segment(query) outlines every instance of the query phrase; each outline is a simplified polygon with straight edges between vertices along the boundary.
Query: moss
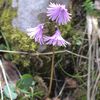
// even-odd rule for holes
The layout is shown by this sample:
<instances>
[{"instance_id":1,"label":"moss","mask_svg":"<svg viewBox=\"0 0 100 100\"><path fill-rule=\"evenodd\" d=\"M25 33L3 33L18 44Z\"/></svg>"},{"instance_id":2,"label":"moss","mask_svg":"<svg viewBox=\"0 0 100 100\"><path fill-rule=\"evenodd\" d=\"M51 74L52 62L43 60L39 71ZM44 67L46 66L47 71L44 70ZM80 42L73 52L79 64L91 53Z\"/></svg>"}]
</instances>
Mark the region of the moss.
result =
<instances>
[{"instance_id":1,"label":"moss","mask_svg":"<svg viewBox=\"0 0 100 100\"><path fill-rule=\"evenodd\" d=\"M1 29L3 32L3 34L5 38L8 43L10 48L7 49L18 51L16 50L21 51L35 51L36 46L34 42L24 33L20 31L19 30L12 27L12 20L16 15L16 11L11 8L11 1L12 0L9 0L10 2L7 3L10 3L6 5L10 5L4 8L6 9L3 9L3 11L0 17L0 25ZM13 54L12 57L13 57L12 61L18 64L20 62L22 62L22 66L29 66L29 57L24 56L22 57L21 55L17 54Z\"/></svg>"}]
</instances>

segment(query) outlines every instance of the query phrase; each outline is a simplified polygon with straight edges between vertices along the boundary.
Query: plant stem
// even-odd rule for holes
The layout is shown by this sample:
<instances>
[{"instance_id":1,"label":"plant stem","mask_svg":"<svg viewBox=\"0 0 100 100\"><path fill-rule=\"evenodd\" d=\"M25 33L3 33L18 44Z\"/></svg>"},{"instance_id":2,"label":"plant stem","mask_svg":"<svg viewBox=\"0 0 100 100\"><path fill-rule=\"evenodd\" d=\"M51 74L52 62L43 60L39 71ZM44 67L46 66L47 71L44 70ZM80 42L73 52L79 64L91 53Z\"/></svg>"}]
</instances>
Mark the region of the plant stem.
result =
<instances>
[{"instance_id":1,"label":"plant stem","mask_svg":"<svg viewBox=\"0 0 100 100\"><path fill-rule=\"evenodd\" d=\"M5 33L1 31L2 36L4 40L7 47L7 50L11 51L10 50L10 46L6 38ZM11 54L10 53L10 58L13 59Z\"/></svg>"},{"instance_id":2,"label":"plant stem","mask_svg":"<svg viewBox=\"0 0 100 100\"><path fill-rule=\"evenodd\" d=\"M88 67L88 71L87 84L87 100L91 100L90 96L91 92L91 65L92 53L92 49L91 42L91 38L92 37L88 36L89 40L89 56Z\"/></svg>"},{"instance_id":3,"label":"plant stem","mask_svg":"<svg viewBox=\"0 0 100 100\"><path fill-rule=\"evenodd\" d=\"M5 100L3 98L3 92L1 82L0 80L0 88L1 96L1 100Z\"/></svg>"},{"instance_id":4,"label":"plant stem","mask_svg":"<svg viewBox=\"0 0 100 100\"><path fill-rule=\"evenodd\" d=\"M5 80L5 82L7 86L9 95L11 100L13 100L12 97L11 92L8 81L7 80L7 79L4 67L3 66L1 59L0 61L0 66Z\"/></svg>"},{"instance_id":5,"label":"plant stem","mask_svg":"<svg viewBox=\"0 0 100 100\"><path fill-rule=\"evenodd\" d=\"M54 48L53 46L52 52L53 50L52 59L51 69L50 80L49 89L48 96L49 96L51 92L53 79L54 71L54 59L55 57Z\"/></svg>"}]
</instances>

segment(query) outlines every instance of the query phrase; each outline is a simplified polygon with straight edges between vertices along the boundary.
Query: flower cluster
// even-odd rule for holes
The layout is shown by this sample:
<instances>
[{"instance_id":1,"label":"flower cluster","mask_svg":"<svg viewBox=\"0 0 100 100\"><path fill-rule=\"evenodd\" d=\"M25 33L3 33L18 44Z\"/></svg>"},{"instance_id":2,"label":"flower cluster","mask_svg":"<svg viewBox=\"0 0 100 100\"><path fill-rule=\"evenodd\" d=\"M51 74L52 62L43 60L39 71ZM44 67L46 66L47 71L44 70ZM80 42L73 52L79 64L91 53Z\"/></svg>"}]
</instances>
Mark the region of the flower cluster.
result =
<instances>
[{"instance_id":1,"label":"flower cluster","mask_svg":"<svg viewBox=\"0 0 100 100\"><path fill-rule=\"evenodd\" d=\"M61 33L59 29L57 29L54 35L50 37L49 36L45 36L44 38L44 42L45 40L46 44L56 46L65 46L65 48L67 44L70 45L70 43L66 41L62 38Z\"/></svg>"},{"instance_id":2,"label":"flower cluster","mask_svg":"<svg viewBox=\"0 0 100 100\"><path fill-rule=\"evenodd\" d=\"M41 43L40 44L40 45L44 44L56 46L65 46L65 48L67 44L69 45L71 44L62 38L60 30L57 28L53 36L50 37L50 36L43 35L44 24L39 24L37 27L33 28L31 28L27 29L28 34L31 38L35 40L35 42ZM70 20L71 19L70 15L71 15L65 7L65 5L56 4L52 3L51 2L48 9L47 7L47 16L48 16L50 20L55 21L57 21L55 22L59 24L57 25L62 25L67 24Z\"/></svg>"},{"instance_id":3,"label":"flower cluster","mask_svg":"<svg viewBox=\"0 0 100 100\"><path fill-rule=\"evenodd\" d=\"M65 5L63 5L51 3L49 6L50 7L46 9L48 9L47 15L49 18L50 19L53 21L57 21L55 22L58 23L60 26L62 24L63 25L70 21L71 17L69 16L72 14L68 13L68 11L65 7Z\"/></svg>"},{"instance_id":4,"label":"flower cluster","mask_svg":"<svg viewBox=\"0 0 100 100\"><path fill-rule=\"evenodd\" d=\"M39 24L37 27L33 28L31 28L27 29L28 34L27 32L27 34L33 39L35 39L35 43L36 42L40 43L40 45L44 44L43 37L43 32L44 24Z\"/></svg>"}]
</instances>

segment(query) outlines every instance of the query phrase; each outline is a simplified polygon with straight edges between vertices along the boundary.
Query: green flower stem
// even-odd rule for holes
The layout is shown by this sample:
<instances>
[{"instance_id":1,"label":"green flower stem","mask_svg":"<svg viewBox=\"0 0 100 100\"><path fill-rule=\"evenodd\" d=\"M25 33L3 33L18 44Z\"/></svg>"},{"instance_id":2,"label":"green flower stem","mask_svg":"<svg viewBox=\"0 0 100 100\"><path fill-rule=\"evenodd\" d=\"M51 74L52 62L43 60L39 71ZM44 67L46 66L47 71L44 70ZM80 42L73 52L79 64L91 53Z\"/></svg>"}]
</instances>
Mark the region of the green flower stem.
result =
<instances>
[{"instance_id":1,"label":"green flower stem","mask_svg":"<svg viewBox=\"0 0 100 100\"><path fill-rule=\"evenodd\" d=\"M5 42L7 49L8 50L10 51L10 47L8 42L5 36L5 33L1 31L2 36ZM13 59L12 55L10 54L11 61Z\"/></svg>"},{"instance_id":2,"label":"green flower stem","mask_svg":"<svg viewBox=\"0 0 100 100\"><path fill-rule=\"evenodd\" d=\"M52 52L53 50L52 59L51 69L50 80L49 89L48 96L49 96L51 92L53 79L54 73L54 61L55 57L54 48L53 46Z\"/></svg>"}]
</instances>

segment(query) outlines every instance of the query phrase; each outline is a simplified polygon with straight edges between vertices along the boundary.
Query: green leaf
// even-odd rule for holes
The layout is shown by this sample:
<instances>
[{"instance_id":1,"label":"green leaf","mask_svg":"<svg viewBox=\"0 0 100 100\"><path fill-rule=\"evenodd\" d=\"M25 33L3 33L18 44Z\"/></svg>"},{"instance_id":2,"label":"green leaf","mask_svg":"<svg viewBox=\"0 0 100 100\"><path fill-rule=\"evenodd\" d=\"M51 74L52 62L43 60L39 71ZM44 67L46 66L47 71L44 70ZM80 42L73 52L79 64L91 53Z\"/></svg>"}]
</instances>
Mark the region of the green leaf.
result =
<instances>
[{"instance_id":1,"label":"green leaf","mask_svg":"<svg viewBox=\"0 0 100 100\"><path fill-rule=\"evenodd\" d=\"M84 8L87 13L89 13L93 12L95 8L93 2L90 0L86 0L83 5Z\"/></svg>"},{"instance_id":2,"label":"green leaf","mask_svg":"<svg viewBox=\"0 0 100 100\"><path fill-rule=\"evenodd\" d=\"M77 40L76 43L79 47L82 43L82 41L81 40Z\"/></svg>"},{"instance_id":3,"label":"green leaf","mask_svg":"<svg viewBox=\"0 0 100 100\"><path fill-rule=\"evenodd\" d=\"M16 99L18 95L15 91L15 87L14 84L9 84L8 86L9 86L11 94L12 99L15 100ZM4 93L7 98L10 98L10 94L9 93L7 85L5 85L4 88Z\"/></svg>"},{"instance_id":4,"label":"green leaf","mask_svg":"<svg viewBox=\"0 0 100 100\"><path fill-rule=\"evenodd\" d=\"M7 49L5 45L4 44L0 44L0 50L6 50Z\"/></svg>"},{"instance_id":5,"label":"green leaf","mask_svg":"<svg viewBox=\"0 0 100 100\"><path fill-rule=\"evenodd\" d=\"M27 74L26 74L24 75L23 75L19 81L17 83L17 87L20 89L24 90L28 90L31 85L32 85L33 79L31 75Z\"/></svg>"}]
</instances>

